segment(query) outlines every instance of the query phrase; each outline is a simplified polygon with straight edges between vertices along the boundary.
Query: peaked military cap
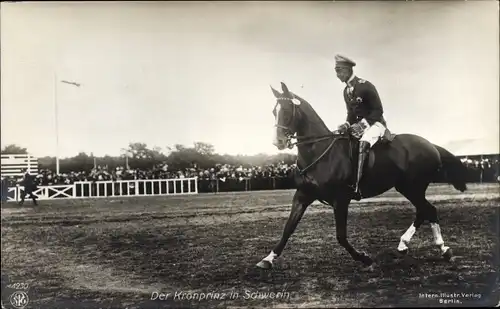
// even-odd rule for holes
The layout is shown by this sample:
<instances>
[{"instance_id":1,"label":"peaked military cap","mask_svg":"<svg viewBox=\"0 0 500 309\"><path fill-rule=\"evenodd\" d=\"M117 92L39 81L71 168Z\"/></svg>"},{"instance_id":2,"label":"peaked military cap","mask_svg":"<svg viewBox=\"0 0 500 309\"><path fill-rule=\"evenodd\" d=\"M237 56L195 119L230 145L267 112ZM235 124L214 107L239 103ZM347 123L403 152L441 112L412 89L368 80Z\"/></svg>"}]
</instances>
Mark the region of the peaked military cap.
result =
<instances>
[{"instance_id":1,"label":"peaked military cap","mask_svg":"<svg viewBox=\"0 0 500 309\"><path fill-rule=\"evenodd\" d=\"M357 64L354 61L344 56L340 55L335 55L336 68L337 67L353 67Z\"/></svg>"}]
</instances>

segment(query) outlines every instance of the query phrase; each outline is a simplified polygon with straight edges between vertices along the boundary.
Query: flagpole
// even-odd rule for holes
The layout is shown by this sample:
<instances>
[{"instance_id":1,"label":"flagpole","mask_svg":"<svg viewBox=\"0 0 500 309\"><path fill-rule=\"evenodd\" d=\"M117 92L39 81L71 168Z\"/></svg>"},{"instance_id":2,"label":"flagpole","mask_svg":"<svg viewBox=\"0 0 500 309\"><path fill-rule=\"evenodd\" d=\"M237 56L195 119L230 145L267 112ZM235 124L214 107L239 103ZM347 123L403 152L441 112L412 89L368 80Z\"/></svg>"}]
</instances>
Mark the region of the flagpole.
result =
<instances>
[{"instance_id":1,"label":"flagpole","mask_svg":"<svg viewBox=\"0 0 500 309\"><path fill-rule=\"evenodd\" d=\"M30 159L31 155L28 153L27 157L27 161L28 167L27 169L29 174L31 174L31 168Z\"/></svg>"},{"instance_id":2,"label":"flagpole","mask_svg":"<svg viewBox=\"0 0 500 309\"><path fill-rule=\"evenodd\" d=\"M58 90L57 85L59 81L57 75L57 71L54 71L54 110L55 118L56 150L56 174L59 175L60 173L60 160L59 155L60 151L59 142L59 124L58 103ZM82 84L75 82L64 80L60 81L60 82L72 85L78 87Z\"/></svg>"},{"instance_id":3,"label":"flagpole","mask_svg":"<svg viewBox=\"0 0 500 309\"><path fill-rule=\"evenodd\" d=\"M55 119L56 149L56 173L58 176L60 172L59 153L59 133L58 114L58 109L57 88L57 82L58 84L57 78L57 74L58 73L54 72L54 111Z\"/></svg>"}]
</instances>

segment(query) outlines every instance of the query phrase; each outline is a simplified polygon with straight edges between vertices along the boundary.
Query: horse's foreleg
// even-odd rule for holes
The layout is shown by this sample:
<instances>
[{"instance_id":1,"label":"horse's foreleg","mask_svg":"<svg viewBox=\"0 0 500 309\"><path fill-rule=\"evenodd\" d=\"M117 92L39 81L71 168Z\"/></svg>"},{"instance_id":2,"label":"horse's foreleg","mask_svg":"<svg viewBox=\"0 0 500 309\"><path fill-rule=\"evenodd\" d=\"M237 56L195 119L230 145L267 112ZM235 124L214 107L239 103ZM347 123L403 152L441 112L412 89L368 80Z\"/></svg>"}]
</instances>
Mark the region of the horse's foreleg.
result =
<instances>
[{"instance_id":1,"label":"horse's foreleg","mask_svg":"<svg viewBox=\"0 0 500 309\"><path fill-rule=\"evenodd\" d=\"M340 203L337 203L334 210L336 225L336 237L339 244L347 250L354 260L362 262L364 265L368 266L372 265L373 261L369 256L364 253L360 253L355 249L352 246L347 239L347 226L348 206L349 202L344 202Z\"/></svg>"},{"instance_id":2,"label":"horse's foreleg","mask_svg":"<svg viewBox=\"0 0 500 309\"><path fill-rule=\"evenodd\" d=\"M263 259L255 266L262 268L267 269L271 268L273 263L276 258L280 256L288 240L295 230L303 215L308 206L315 200L304 195L299 191L297 191L294 196L293 200L292 209L288 219L285 225L283 233L281 238L272 251Z\"/></svg>"}]
</instances>

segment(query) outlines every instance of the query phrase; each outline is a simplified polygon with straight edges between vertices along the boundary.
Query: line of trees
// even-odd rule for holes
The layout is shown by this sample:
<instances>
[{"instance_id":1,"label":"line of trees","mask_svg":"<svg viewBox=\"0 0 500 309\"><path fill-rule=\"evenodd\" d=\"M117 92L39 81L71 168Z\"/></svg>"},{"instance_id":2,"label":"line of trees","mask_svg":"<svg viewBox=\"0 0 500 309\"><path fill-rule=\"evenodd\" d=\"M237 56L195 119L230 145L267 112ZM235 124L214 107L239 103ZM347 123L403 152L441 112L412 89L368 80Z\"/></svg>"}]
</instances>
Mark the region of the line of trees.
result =
<instances>
[{"instance_id":1,"label":"line of trees","mask_svg":"<svg viewBox=\"0 0 500 309\"><path fill-rule=\"evenodd\" d=\"M94 164L111 168L128 165L131 169L147 169L159 164L168 164L169 169L176 170L190 168L196 165L198 168L207 169L213 167L217 164L224 164L250 166L263 166L269 164L275 164L283 161L287 164L292 164L296 161L296 156L292 154L282 154L270 155L264 154L250 155L237 155L219 154L215 152L214 146L208 143L200 142L195 142L192 146L188 146L177 144L172 147L168 147L166 152L162 151L160 147L148 147L146 143L135 142L129 143L128 147L122 149L122 156L112 156L96 157L91 153L89 154L82 152L73 157L65 158L60 158L60 169L61 173L66 173L72 171L89 171L94 168ZM55 171L56 167L56 157L38 157L39 168ZM2 154L28 154L28 149L15 144L11 144L4 147L1 151Z\"/></svg>"}]
</instances>

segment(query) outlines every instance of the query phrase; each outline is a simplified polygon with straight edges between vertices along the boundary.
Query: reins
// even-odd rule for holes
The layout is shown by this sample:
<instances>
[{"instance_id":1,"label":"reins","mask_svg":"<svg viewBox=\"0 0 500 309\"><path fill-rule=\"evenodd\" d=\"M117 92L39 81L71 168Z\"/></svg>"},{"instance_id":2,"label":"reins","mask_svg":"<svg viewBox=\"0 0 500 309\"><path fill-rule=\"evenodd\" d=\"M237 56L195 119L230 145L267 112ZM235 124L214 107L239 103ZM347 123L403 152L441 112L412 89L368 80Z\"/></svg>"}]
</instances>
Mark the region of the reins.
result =
<instances>
[{"instance_id":1,"label":"reins","mask_svg":"<svg viewBox=\"0 0 500 309\"><path fill-rule=\"evenodd\" d=\"M318 157L311 163L301 170L298 166L298 157L297 155L296 165L300 175L304 175L307 170L319 162L330 150L338 139L344 137L344 135L339 133L332 132L324 135L316 136L310 136L306 137L302 136L290 136L289 139L293 138L298 139L311 139L313 140L300 141L289 143L289 147L297 146L307 144L312 144L321 141L333 138L333 139L326 149L322 153L319 157Z\"/></svg>"},{"instance_id":2,"label":"reins","mask_svg":"<svg viewBox=\"0 0 500 309\"><path fill-rule=\"evenodd\" d=\"M298 162L299 154L297 156L296 165L300 175L304 175L307 170L316 164L328 153L335 143L339 138L347 138L344 134L334 131L326 134L321 135L317 136L297 136L291 135L287 136L287 145L290 150L294 146L317 143L318 142L329 139L333 139L327 148L323 152L319 157L318 157L311 163L301 170L298 166ZM297 106L293 102L293 98L281 97L277 101L288 101L292 103L293 108L293 112L291 122L295 119ZM275 126L286 130L291 131L289 126L285 126L277 124ZM297 139L297 142L291 142L291 139ZM350 151L350 156L351 154L351 148Z\"/></svg>"}]
</instances>

